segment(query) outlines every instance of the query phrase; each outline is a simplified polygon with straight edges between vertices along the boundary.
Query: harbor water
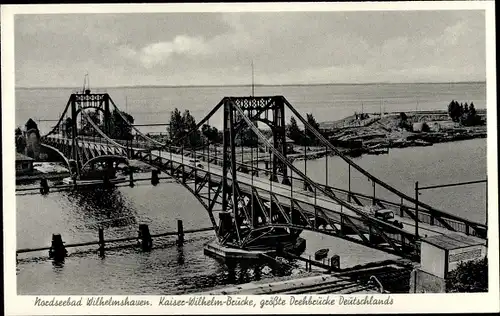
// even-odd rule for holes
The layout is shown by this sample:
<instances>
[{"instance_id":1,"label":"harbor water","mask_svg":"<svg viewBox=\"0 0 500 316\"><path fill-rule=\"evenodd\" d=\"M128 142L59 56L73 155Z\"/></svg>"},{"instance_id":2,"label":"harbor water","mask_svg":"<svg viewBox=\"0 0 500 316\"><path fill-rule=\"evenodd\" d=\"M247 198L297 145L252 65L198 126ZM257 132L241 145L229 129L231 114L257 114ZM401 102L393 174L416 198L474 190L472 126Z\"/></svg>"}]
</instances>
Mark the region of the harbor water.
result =
<instances>
[{"instance_id":1,"label":"harbor water","mask_svg":"<svg viewBox=\"0 0 500 316\"><path fill-rule=\"evenodd\" d=\"M203 255L203 244L214 237L213 231L186 235L186 244L182 247L175 246L175 238L155 239L153 244L158 248L149 253L143 253L135 248L108 250L104 259L98 257L95 245L92 252L70 255L62 265L54 265L47 257L47 252L24 254L19 255L17 267L18 294L178 294L210 289L216 286L243 283L258 279L300 273L300 268L277 269L271 264L246 262L226 263ZM133 188L123 187L109 191L101 190L51 193L47 196L35 195L16 196L17 248L49 246L52 233L60 233L66 243L92 241L97 240L97 232L99 225L105 228L105 238L114 238L137 235L138 223L148 223L152 234L176 230L177 219L182 219L186 229L211 226L206 212L193 196L180 185L173 183L162 183L156 187L146 182ZM362 156L357 162L374 174L394 185L410 182L415 175L406 169L427 170L417 174L421 183L434 184L461 181L465 179L482 178L486 177L486 139L475 139L429 147L392 150L387 156ZM481 222L485 220L485 184L476 184L467 186L428 191L420 199L453 213ZM335 238L303 231L302 235L307 241L306 254L312 254L320 248L330 248L330 254L340 254L341 268L395 257L385 253ZM308 161L308 175L320 181L324 175L322 160ZM329 175L330 183L339 181L337 177L344 176L340 169L331 168ZM417 148L426 160L412 159ZM453 158L454 150L462 152L460 156ZM330 157L332 167L338 157ZM391 168L387 168L387 160L392 160ZM402 187L398 187L407 193L412 193ZM440 172L441 177L436 177L436 172Z\"/></svg>"},{"instance_id":2,"label":"harbor water","mask_svg":"<svg viewBox=\"0 0 500 316\"><path fill-rule=\"evenodd\" d=\"M445 110L452 99L462 102L473 102L477 110L486 108L486 83L421 83L417 84L374 84L346 85L288 86L255 86L255 96L283 95L305 118L305 113L312 113L319 122L339 120L356 112L377 113L381 111L393 112L423 110ZM133 116L136 124L167 123L170 118L170 112L176 107L182 112L187 109L199 122L224 96L251 96L251 86L231 86L229 87L158 87L92 88L94 93L107 92L119 108ZM58 119L66 104L70 94L79 89L44 88L36 89L16 89L16 125L23 126L30 117L37 122L42 133L49 130L56 122L42 120ZM140 127L142 132L166 132L165 126ZM209 123L219 128L222 126L222 113L216 118L211 119ZM287 123L291 115L290 111L284 111Z\"/></svg>"},{"instance_id":3,"label":"harbor water","mask_svg":"<svg viewBox=\"0 0 500 316\"><path fill-rule=\"evenodd\" d=\"M104 259L98 256L96 246L78 249L88 252L75 253L75 249L69 249L70 256L61 264L55 264L47 258L48 252L20 254L17 263L17 294L85 294L89 295L104 294L179 294L197 292L219 286L244 283L250 281L300 273L300 263L293 263L296 267L280 268L265 262L225 262L203 255L203 244L214 238L214 233L210 231L186 235L186 243L181 247L175 246L175 236L153 240L154 250L146 254L135 248L108 250ZM17 195L16 200L16 249L49 246L53 233L59 233L67 244L97 240L99 227L104 227L105 238L137 236L138 224L148 224L152 234L177 230L177 219L183 219L185 230L210 226L210 221L205 210L187 190L178 184L162 180L157 187L145 182L132 187L122 187L109 190L91 190L75 192L52 192L47 195ZM391 149L388 155L354 157L356 163L383 180L412 196L414 181L418 181L422 186L486 178L486 139L475 139L416 148ZM199 120L225 95L243 94L242 88L202 88L186 97L186 88L137 88L130 90L108 91L115 100L126 94L128 98L128 110L139 124L167 122L172 108L189 109L193 104L192 113ZM451 99L473 101L479 109L485 107L484 84L470 84L457 88L447 84L441 87L442 94L432 85L413 85L408 93L400 86L380 88L385 95L376 95L379 99L397 101L389 96L400 95L401 107L386 105L386 111L413 110L417 94L420 107L431 109L444 109ZM475 184L467 186L424 191L420 199L440 209L480 222L485 223L485 184ZM262 94L284 94L301 113L311 112L320 120L334 120L354 113L353 103L336 103L336 96L329 92L315 99L310 97L326 87L301 88L279 87L268 92L262 87ZM395 257L382 252L336 238L303 232L302 236L307 240L306 254L312 254L319 248L330 248L330 255L340 254L341 268ZM70 90L51 89L39 90L17 89L16 94L16 123L22 125L37 106L46 116L37 119L56 118L66 103ZM328 185L347 188L347 165L337 157L328 157L328 173L325 173L325 158L307 161L307 176L323 184L328 176ZM365 89L378 90L361 86L340 86L339 91L346 90L343 100L355 100L357 91L364 91L366 100L376 98ZM351 187L355 191L372 194L371 184L353 171ZM44 103L35 105L34 96L41 93L50 96ZM303 170L304 160L295 163ZM331 99L332 103L325 106L326 99ZM143 104L157 104L148 108Z\"/></svg>"}]
</instances>

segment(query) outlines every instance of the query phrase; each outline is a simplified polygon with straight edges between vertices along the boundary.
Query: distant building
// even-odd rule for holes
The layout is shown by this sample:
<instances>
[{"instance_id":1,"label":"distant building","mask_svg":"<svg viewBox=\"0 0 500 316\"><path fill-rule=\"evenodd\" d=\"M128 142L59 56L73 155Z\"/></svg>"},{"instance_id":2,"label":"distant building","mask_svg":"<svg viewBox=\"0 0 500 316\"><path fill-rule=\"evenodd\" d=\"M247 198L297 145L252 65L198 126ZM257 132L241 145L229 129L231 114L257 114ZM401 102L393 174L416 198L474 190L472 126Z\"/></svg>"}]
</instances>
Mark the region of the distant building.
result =
<instances>
[{"instance_id":1,"label":"distant building","mask_svg":"<svg viewBox=\"0 0 500 316\"><path fill-rule=\"evenodd\" d=\"M18 153L16 153L16 175L24 175L31 174L33 171L33 162L35 160L25 155Z\"/></svg>"},{"instance_id":2,"label":"distant building","mask_svg":"<svg viewBox=\"0 0 500 316\"><path fill-rule=\"evenodd\" d=\"M412 129L413 127L413 132L429 132L430 130L430 126L425 122L415 122L417 123L413 123Z\"/></svg>"},{"instance_id":3,"label":"distant building","mask_svg":"<svg viewBox=\"0 0 500 316\"><path fill-rule=\"evenodd\" d=\"M40 143L40 134L36 123L30 118L25 125L26 131L25 136L26 134L26 147L25 151L26 155L36 160L40 159L41 144Z\"/></svg>"},{"instance_id":4,"label":"distant building","mask_svg":"<svg viewBox=\"0 0 500 316\"><path fill-rule=\"evenodd\" d=\"M418 123L413 123L413 131L416 132L421 132L423 127L423 123L421 122L416 122Z\"/></svg>"},{"instance_id":5,"label":"distant building","mask_svg":"<svg viewBox=\"0 0 500 316\"><path fill-rule=\"evenodd\" d=\"M289 138L290 137L285 137L286 147L286 152L289 152L293 150L294 141ZM273 144L273 137L270 137L268 140L269 143ZM270 149L266 147L266 151L269 151Z\"/></svg>"}]
</instances>

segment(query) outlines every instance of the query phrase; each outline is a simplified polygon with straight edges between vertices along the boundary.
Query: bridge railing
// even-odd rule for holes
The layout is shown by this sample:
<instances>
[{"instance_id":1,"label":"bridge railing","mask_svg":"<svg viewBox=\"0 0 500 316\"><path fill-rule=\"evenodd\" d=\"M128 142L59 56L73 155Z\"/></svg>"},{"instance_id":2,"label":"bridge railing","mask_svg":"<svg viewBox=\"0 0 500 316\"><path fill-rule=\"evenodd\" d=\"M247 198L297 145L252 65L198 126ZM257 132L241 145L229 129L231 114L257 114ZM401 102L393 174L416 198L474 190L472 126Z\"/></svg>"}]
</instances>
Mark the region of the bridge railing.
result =
<instances>
[{"instance_id":1,"label":"bridge railing","mask_svg":"<svg viewBox=\"0 0 500 316\"><path fill-rule=\"evenodd\" d=\"M401 217L412 218L414 221L416 212L415 206L407 203L400 203L376 197L375 200L377 204L392 210ZM466 234L475 235L481 237L483 236L477 233L475 229L470 228L478 225L475 223L470 223L465 220L461 221L446 217L445 215L440 218L456 231ZM362 193L350 191L343 189L319 184L325 188L332 190L337 194L342 194L345 200L350 200L354 197L363 202L364 206L373 204L374 197ZM447 229L447 227L437 220L435 215L430 211L419 207L418 218L419 222ZM216 159L212 163L218 166L222 166L221 153L217 152L211 155L203 150L186 150L184 153L185 156L193 155L207 159ZM270 171L268 169L260 168L241 161L236 161L236 166L246 168L248 172L263 172L267 175ZM152 145L147 142L140 141L115 140L125 146L130 146L132 142L134 147L148 149ZM293 183L303 183L302 179L289 176ZM172 147L171 150L179 151L181 147ZM486 227L479 226L480 229L486 229Z\"/></svg>"},{"instance_id":2,"label":"bridge railing","mask_svg":"<svg viewBox=\"0 0 500 316\"><path fill-rule=\"evenodd\" d=\"M321 186L332 191L338 195L340 194L344 200L352 200L361 202L364 206L376 204L384 208L392 209L400 217L410 218L415 220L416 211L415 206L408 203L396 202L376 197L374 202L374 197L366 194L351 191L335 187L328 186L317 183ZM482 233L477 234L476 229L471 229L471 227L477 227L482 230L486 231L486 226L464 220L459 220L448 218L443 214L439 217L456 231L469 235L474 235L480 237L484 237ZM186 156L195 155L205 161L211 159L211 164L222 167L221 151L211 152L203 150L185 150L183 154ZM418 215L418 221L432 226L442 227L448 229L447 227L437 220L433 212L423 208L419 208ZM260 173L269 174L270 170L256 166L247 162L235 161L236 167L244 167L248 173ZM124 140L114 139L114 141L125 146L131 146L135 148L150 149L151 145L149 142L136 140ZM303 184L303 179L289 176L290 180L297 186ZM80 140L97 141L95 137L87 136L79 136ZM170 150L179 153L180 147L171 147Z\"/></svg>"},{"instance_id":3,"label":"bridge railing","mask_svg":"<svg viewBox=\"0 0 500 316\"><path fill-rule=\"evenodd\" d=\"M431 210L419 207L418 216L419 222L447 229L449 228L435 218L438 216L456 231L469 235L474 235L480 237L485 237L480 233L478 234L475 229L471 229L473 226L486 231L486 225L482 225L465 219L458 220L453 218L446 217L446 214L436 214ZM415 206L405 201L406 203L388 200L375 197L375 204L392 210L401 217L415 219L416 210ZM364 206L374 204L374 197L370 195L329 186L319 184L327 189L332 190L337 194L341 194L345 200L350 200L354 197L362 201ZM248 172L262 172L267 175L270 171L269 169L260 168L240 161L236 161L236 167L245 167ZM213 159L215 157L201 151L185 151L183 155L191 155L195 154L198 157L209 157ZM304 180L292 176L288 176L291 181L297 186L303 185ZM222 160L214 162L215 165L222 166Z\"/></svg>"},{"instance_id":4,"label":"bridge railing","mask_svg":"<svg viewBox=\"0 0 500 316\"><path fill-rule=\"evenodd\" d=\"M405 204L379 198L375 198L375 203L378 207L392 210L401 217L415 219L415 215L416 211L415 207L406 203ZM364 205L373 205L374 197L364 194L334 187L323 185L326 188L332 190L336 195L341 194L345 199L350 200L354 198L360 201ZM475 232L477 231L469 228L472 226L476 226L476 225L465 220L463 221L459 221L449 218L443 217L441 218L456 231L469 235L474 235L480 237L485 237ZM447 229L447 227L435 219L435 218L430 211L423 209L419 209L418 216L419 222ZM478 226L486 230L486 226Z\"/></svg>"}]
</instances>

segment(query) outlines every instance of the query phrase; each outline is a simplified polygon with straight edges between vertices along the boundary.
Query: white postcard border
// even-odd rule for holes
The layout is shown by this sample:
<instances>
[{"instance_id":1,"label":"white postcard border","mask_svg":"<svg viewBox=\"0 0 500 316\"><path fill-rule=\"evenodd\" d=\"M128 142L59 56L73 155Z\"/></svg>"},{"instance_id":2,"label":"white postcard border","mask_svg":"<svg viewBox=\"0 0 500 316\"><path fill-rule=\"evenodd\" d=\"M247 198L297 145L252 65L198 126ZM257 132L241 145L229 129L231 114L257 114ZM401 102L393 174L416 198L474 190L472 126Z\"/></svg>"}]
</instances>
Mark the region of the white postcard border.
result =
<instances>
[{"instance_id":1,"label":"white postcard border","mask_svg":"<svg viewBox=\"0 0 500 316\"><path fill-rule=\"evenodd\" d=\"M468 2L439 1L435 2L359 3L301 3L217 4L161 4L42 5L2 6L1 27L2 53L1 57L2 85L3 179L4 253L5 311L7 315L87 314L92 315L105 314L210 314L305 313L382 313L463 312L490 312L499 310L499 296L498 253L499 247L498 224L498 196L496 100L495 9L493 1L476 1ZM13 14L68 13L187 12L211 12L222 11L226 12L259 11L312 11L411 10L486 10L486 60L488 117L487 121L488 215L489 221L488 242L489 276L490 292L469 294L390 294L394 304L385 306L370 305L320 306L282 306L261 308L248 308L237 306L223 307L183 307L157 306L160 296L129 296L130 299L149 299L155 306L149 307L34 307L35 296L17 296L15 259L16 239L14 165L14 106L15 102L14 83L14 45ZM257 302L272 296L247 296ZM387 298L388 294L379 294L377 298ZM341 295L328 295L338 300ZM366 295L349 295L349 297L363 297ZM126 297L113 295L116 300ZM67 299L67 296L57 296L58 299ZM43 299L52 299L53 296L44 296ZM183 295L185 299L194 295ZM73 300L81 297L72 295ZM177 296L165 296L165 298L174 298ZM288 302L290 297L282 296Z\"/></svg>"}]
</instances>

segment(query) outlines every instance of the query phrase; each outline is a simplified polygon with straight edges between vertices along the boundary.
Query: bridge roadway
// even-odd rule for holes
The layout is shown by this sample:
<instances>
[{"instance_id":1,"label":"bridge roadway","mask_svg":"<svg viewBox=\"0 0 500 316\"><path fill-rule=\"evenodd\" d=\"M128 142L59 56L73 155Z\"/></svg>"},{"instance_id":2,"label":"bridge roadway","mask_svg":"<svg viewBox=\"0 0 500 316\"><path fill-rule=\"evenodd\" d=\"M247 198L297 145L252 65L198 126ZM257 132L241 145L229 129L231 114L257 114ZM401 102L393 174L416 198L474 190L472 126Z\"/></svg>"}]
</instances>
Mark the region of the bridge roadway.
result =
<instances>
[{"instance_id":1,"label":"bridge roadway","mask_svg":"<svg viewBox=\"0 0 500 316\"><path fill-rule=\"evenodd\" d=\"M272 182L266 177L254 176L241 172L237 172L237 178L241 188L249 194L252 186L258 189L258 193L263 200L270 200L269 193L271 191L278 197L279 201L282 205L290 206L290 201L292 194L290 191L290 186L276 182ZM310 206L316 205L324 209L327 214L336 217L333 213L349 215L350 217L361 218L360 216L351 210L345 208L335 202L328 197L320 193L316 194L316 201L314 198L314 193L301 189L298 186L293 189L293 200L299 201ZM214 164L210 164L201 160L195 163L204 167L194 167L189 164L189 157L184 157L180 154L176 154L165 151L152 151L152 155L164 159L172 160L176 163L185 165L203 172L209 171L212 175L215 175L221 178L223 173L222 167ZM441 234L447 234L451 232L444 228L419 222L419 235L424 236L429 236ZM415 223L409 218L399 216L395 213L395 219L403 223L403 229L411 234L415 233ZM362 207L349 203L355 208L363 210L367 215L371 215L368 207ZM340 217L337 219L332 218L335 222L340 223ZM314 209L309 209L309 214L314 214ZM336 227L340 229L340 224Z\"/></svg>"},{"instance_id":2,"label":"bridge roadway","mask_svg":"<svg viewBox=\"0 0 500 316\"><path fill-rule=\"evenodd\" d=\"M360 216L351 210L342 207L330 198L320 193L318 193L314 199L314 193L295 187L292 194L290 186L272 181L264 177L254 176L241 172L237 172L237 178L239 183L240 189L247 193L251 193L251 187L256 188L262 200L270 201L270 197L269 192L272 191L282 205L290 206L291 196L293 193L293 200L300 202L305 211L314 217L314 205L322 208L331 220L336 223L335 226L340 229L340 214L348 215L349 217L361 219ZM200 160L195 163L203 167L196 167L188 161L193 158L166 151L152 150L151 153L154 159L160 157L163 163L171 159L174 163L188 167L197 169L200 173L208 172L217 178L222 179L223 170L220 166ZM443 234L449 234L450 231L442 227L425 223L419 222L418 234L422 237ZM415 223L412 219L394 214L394 219L403 223L403 230L411 234L415 234ZM86 141L79 141L78 145L83 145L90 148L95 144L104 145L116 147L105 141ZM361 207L355 204L349 203L357 209L364 211L367 215L371 215L369 207ZM49 135L52 138L70 141L70 139L57 135ZM145 148L131 148L140 151Z\"/></svg>"}]
</instances>

